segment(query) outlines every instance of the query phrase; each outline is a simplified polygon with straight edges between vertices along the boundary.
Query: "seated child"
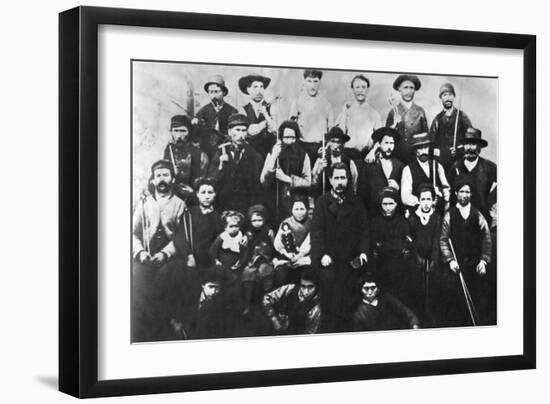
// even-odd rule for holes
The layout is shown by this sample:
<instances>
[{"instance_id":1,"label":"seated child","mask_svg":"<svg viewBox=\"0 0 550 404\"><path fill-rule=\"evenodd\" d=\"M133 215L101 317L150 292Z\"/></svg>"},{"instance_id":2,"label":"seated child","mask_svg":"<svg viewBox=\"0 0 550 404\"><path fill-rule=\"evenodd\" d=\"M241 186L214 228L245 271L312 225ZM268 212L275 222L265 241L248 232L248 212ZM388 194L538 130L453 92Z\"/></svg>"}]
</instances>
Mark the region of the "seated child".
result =
<instances>
[{"instance_id":1,"label":"seated child","mask_svg":"<svg viewBox=\"0 0 550 404\"><path fill-rule=\"evenodd\" d=\"M310 251L311 253L310 234L311 221L309 217L307 208L309 203L308 197L296 195L291 202L291 216L283 220L275 237L274 246L279 256L274 261L276 272L276 277L275 281L278 286L286 283L298 281L300 269L307 266L311 265ZM291 271L294 275L289 277Z\"/></svg>"}]
</instances>

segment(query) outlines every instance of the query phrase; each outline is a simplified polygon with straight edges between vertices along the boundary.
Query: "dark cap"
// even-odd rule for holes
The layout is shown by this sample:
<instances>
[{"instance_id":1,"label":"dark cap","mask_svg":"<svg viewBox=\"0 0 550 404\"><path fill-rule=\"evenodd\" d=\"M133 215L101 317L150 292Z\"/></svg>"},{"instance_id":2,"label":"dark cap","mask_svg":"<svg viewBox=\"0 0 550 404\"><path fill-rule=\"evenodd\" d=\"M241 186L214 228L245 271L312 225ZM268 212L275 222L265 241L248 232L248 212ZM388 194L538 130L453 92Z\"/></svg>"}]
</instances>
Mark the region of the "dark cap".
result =
<instances>
[{"instance_id":1,"label":"dark cap","mask_svg":"<svg viewBox=\"0 0 550 404\"><path fill-rule=\"evenodd\" d=\"M236 126L246 126L248 129L249 123L247 116L243 114L232 114L228 119L228 126L227 124L228 129L232 128Z\"/></svg>"},{"instance_id":2,"label":"dark cap","mask_svg":"<svg viewBox=\"0 0 550 404\"><path fill-rule=\"evenodd\" d=\"M208 88L211 84L215 84L219 86L222 90L225 96L226 95L228 94L228 90L226 86L225 85L225 81L222 75L212 75L205 84L204 86L204 90L208 93Z\"/></svg>"},{"instance_id":3,"label":"dark cap","mask_svg":"<svg viewBox=\"0 0 550 404\"><path fill-rule=\"evenodd\" d=\"M440 98L442 94L446 92L452 93L455 97L456 95L455 90L453 85L450 83L443 83L445 84L441 85L439 92L439 96Z\"/></svg>"},{"instance_id":4,"label":"dark cap","mask_svg":"<svg viewBox=\"0 0 550 404\"><path fill-rule=\"evenodd\" d=\"M157 161L151 166L151 173L153 174L155 170L160 169L169 169L173 176L173 167L170 161L162 159Z\"/></svg>"},{"instance_id":5,"label":"dark cap","mask_svg":"<svg viewBox=\"0 0 550 404\"><path fill-rule=\"evenodd\" d=\"M292 120L288 120L283 122L280 126L278 132L278 136L281 140L285 129L288 128L292 129L294 131L296 138L297 141L301 138L301 134L298 123Z\"/></svg>"},{"instance_id":6,"label":"dark cap","mask_svg":"<svg viewBox=\"0 0 550 404\"><path fill-rule=\"evenodd\" d=\"M261 204L257 204L252 206L248 209L248 217L251 218L253 214L257 214L261 216L264 220L267 220L267 212L266 208L262 205Z\"/></svg>"},{"instance_id":7,"label":"dark cap","mask_svg":"<svg viewBox=\"0 0 550 404\"><path fill-rule=\"evenodd\" d=\"M319 70L315 70L309 69L308 70L304 70L303 77L305 78L310 77L322 79L323 73L323 72Z\"/></svg>"},{"instance_id":8,"label":"dark cap","mask_svg":"<svg viewBox=\"0 0 550 404\"><path fill-rule=\"evenodd\" d=\"M395 188L387 186L382 189L379 194L379 200L381 203L383 199L387 197L392 198L395 202L399 202L399 196L397 191Z\"/></svg>"},{"instance_id":9,"label":"dark cap","mask_svg":"<svg viewBox=\"0 0 550 404\"><path fill-rule=\"evenodd\" d=\"M362 74L357 74L359 75L354 76L351 81L350 83L350 87L353 88L353 83L354 85L355 80L359 79L364 81L367 83L367 87L370 87L370 81L367 77Z\"/></svg>"},{"instance_id":10,"label":"dark cap","mask_svg":"<svg viewBox=\"0 0 550 404\"><path fill-rule=\"evenodd\" d=\"M192 128L192 126L191 119L186 115L176 115L171 118L170 130L176 127L186 126L190 132Z\"/></svg>"},{"instance_id":11,"label":"dark cap","mask_svg":"<svg viewBox=\"0 0 550 404\"><path fill-rule=\"evenodd\" d=\"M415 91L419 90L421 86L421 83L419 79L416 75L410 75L404 74L406 75L401 75L397 77L393 84L393 89L398 90L400 86L404 81L408 81L412 82L415 88Z\"/></svg>"}]
</instances>

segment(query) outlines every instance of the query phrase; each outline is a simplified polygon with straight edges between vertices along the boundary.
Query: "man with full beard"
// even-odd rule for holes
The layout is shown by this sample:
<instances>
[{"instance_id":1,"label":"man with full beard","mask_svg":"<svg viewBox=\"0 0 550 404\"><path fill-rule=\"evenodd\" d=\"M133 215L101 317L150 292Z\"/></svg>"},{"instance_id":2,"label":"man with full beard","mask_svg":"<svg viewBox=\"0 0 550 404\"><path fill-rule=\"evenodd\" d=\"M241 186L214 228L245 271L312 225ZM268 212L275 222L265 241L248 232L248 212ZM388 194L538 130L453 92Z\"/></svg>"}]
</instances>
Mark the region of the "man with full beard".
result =
<instances>
[{"instance_id":1,"label":"man with full beard","mask_svg":"<svg viewBox=\"0 0 550 404\"><path fill-rule=\"evenodd\" d=\"M428 155L431 143L428 133L422 132L411 136L410 146L416 155L413 161L403 169L401 183L401 199L403 204L408 208L410 213L414 212L419 204L418 191L419 186L425 183L432 184L435 190L437 200L435 205L439 213L442 213L446 205L449 201L449 185L442 165Z\"/></svg>"},{"instance_id":2,"label":"man with full beard","mask_svg":"<svg viewBox=\"0 0 550 404\"><path fill-rule=\"evenodd\" d=\"M367 262L367 255L369 251L369 227L366 212L361 201L352 192L347 192L349 185L349 168L342 162L331 165L328 171L330 190L319 198L314 209L311 227L311 259L313 268L320 272L321 306L323 310L323 316L321 322L322 332L345 331L351 330L351 316L360 299L359 292L356 286L361 270Z\"/></svg>"},{"instance_id":3,"label":"man with full beard","mask_svg":"<svg viewBox=\"0 0 550 404\"><path fill-rule=\"evenodd\" d=\"M164 159L170 162L175 173L174 190L181 199L186 200L189 196L193 194L192 183L196 179L207 175L209 160L207 154L194 144L191 138L196 134L196 127L193 126L190 118L184 115L176 115L172 117L170 128L171 141L166 147L164 151Z\"/></svg>"},{"instance_id":4,"label":"man with full beard","mask_svg":"<svg viewBox=\"0 0 550 404\"><path fill-rule=\"evenodd\" d=\"M444 83L439 90L439 95L444 109L434 117L430 129L430 134L434 143L432 154L437 157L440 163L444 166L445 170L448 170L458 156L457 150L457 146L462 143L466 130L473 126L467 115L462 111L453 106L456 95L453 85L449 83Z\"/></svg>"},{"instance_id":5,"label":"man with full beard","mask_svg":"<svg viewBox=\"0 0 550 404\"><path fill-rule=\"evenodd\" d=\"M275 195L276 200L267 201L271 211L275 213L275 225L290 215L289 203L290 201L290 192L298 188L309 188L311 185L311 166L309 158L306 152L298 142L301 136L298 124L294 121L286 121L281 124L278 133L280 142L274 145L272 151L267 157L261 174L260 181L263 185L272 188L273 192L269 192L269 195ZM272 208L275 203L277 205L275 209Z\"/></svg>"},{"instance_id":6,"label":"man with full beard","mask_svg":"<svg viewBox=\"0 0 550 404\"><path fill-rule=\"evenodd\" d=\"M473 186L471 199L472 203L483 215L487 222L493 226L497 225L491 221L496 221L496 215L494 220L490 215L491 210L496 211L497 173L497 167L495 163L479 156L481 149L488 145L487 141L481 138L482 132L478 129L472 128L468 128L461 142L464 148L464 155L463 159L454 163L448 173L449 182L454 192L457 190L455 185L458 178L467 177ZM456 201L454 194L451 203Z\"/></svg>"},{"instance_id":7,"label":"man with full beard","mask_svg":"<svg viewBox=\"0 0 550 404\"><path fill-rule=\"evenodd\" d=\"M390 186L399 192L402 173L404 165L401 161L393 156L394 149L396 144L399 140L399 134L393 129L387 127L383 127L376 130L372 135L373 141L379 145L376 161L365 165L359 176L358 185L358 194L362 199L366 208L370 219L380 213L379 195L383 188ZM400 199L396 202L400 205Z\"/></svg>"},{"instance_id":8,"label":"man with full beard","mask_svg":"<svg viewBox=\"0 0 550 404\"><path fill-rule=\"evenodd\" d=\"M335 163L343 163L348 169L350 176L348 179L350 186L348 190L355 194L357 190L358 171L355 163L351 158L344 154L344 146L350 137L344 133L340 127L336 126L329 130L325 137L327 144L326 148L319 153L321 153L314 165L312 172L312 185L319 195L329 189L329 180L327 172Z\"/></svg>"},{"instance_id":9,"label":"man with full beard","mask_svg":"<svg viewBox=\"0 0 550 404\"><path fill-rule=\"evenodd\" d=\"M174 255L175 249L172 239L175 229L180 222L185 209L185 203L172 192L174 181L174 175L172 164L165 160L159 160L153 164L151 169L150 188L151 193L144 193L135 209L133 217L133 240L132 244L133 256L133 266L132 293L133 303L132 342L157 340L163 324L159 316L154 283L159 268Z\"/></svg>"}]
</instances>

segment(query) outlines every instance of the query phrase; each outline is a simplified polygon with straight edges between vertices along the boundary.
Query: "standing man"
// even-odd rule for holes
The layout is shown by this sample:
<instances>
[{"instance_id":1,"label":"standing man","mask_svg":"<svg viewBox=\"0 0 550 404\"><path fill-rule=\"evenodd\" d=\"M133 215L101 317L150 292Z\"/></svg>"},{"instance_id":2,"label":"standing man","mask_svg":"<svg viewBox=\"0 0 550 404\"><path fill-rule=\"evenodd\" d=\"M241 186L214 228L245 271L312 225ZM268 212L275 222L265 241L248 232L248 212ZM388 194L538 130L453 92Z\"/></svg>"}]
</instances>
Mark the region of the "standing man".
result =
<instances>
[{"instance_id":1,"label":"standing man","mask_svg":"<svg viewBox=\"0 0 550 404\"><path fill-rule=\"evenodd\" d=\"M333 124L334 119L332 107L330 103L325 96L319 94L323 72L318 70L305 70L303 74L303 87L298 99L293 101L291 108L291 117L297 121L302 134L302 138L301 142L313 165L317 158L319 149L322 145L322 139L324 135Z\"/></svg>"},{"instance_id":2,"label":"standing man","mask_svg":"<svg viewBox=\"0 0 550 404\"><path fill-rule=\"evenodd\" d=\"M449 202L450 192L449 185L446 178L443 166L434 159L429 157L429 151L431 143L428 133L424 132L415 134L411 136L410 147L415 152L415 158L403 170L401 184L401 198L402 202L409 210L412 213L419 204L419 186L425 183L432 184L436 194L436 205L440 212L443 212L445 205Z\"/></svg>"},{"instance_id":3,"label":"standing man","mask_svg":"<svg viewBox=\"0 0 550 404\"><path fill-rule=\"evenodd\" d=\"M428 127L426 114L423 108L414 103L414 93L420 89L421 83L418 77L414 75L399 75L393 84L393 88L400 93L400 101L395 101L392 95L389 100L392 107L388 114L386 121L386 125L395 129L399 132L401 138L394 155L404 163L407 164L414 159L414 153L410 145L411 139L413 134L421 132L428 132Z\"/></svg>"},{"instance_id":4,"label":"standing man","mask_svg":"<svg viewBox=\"0 0 550 404\"><path fill-rule=\"evenodd\" d=\"M492 243L488 224L483 215L470 203L472 194L472 186L468 178L459 178L456 182L455 192L457 200L457 204L449 209L444 215L441 232L440 245L443 262L455 273L461 272L468 287L477 316L476 324L489 324L488 311L490 294L487 271L491 258ZM465 294L459 292L451 303L447 318L451 325L472 325L472 321L468 316ZM455 291L461 289L455 275L454 278L456 284Z\"/></svg>"},{"instance_id":5,"label":"standing man","mask_svg":"<svg viewBox=\"0 0 550 404\"><path fill-rule=\"evenodd\" d=\"M207 175L209 160L207 154L203 151L197 145L193 144L191 137L194 129L190 118L185 115L176 115L172 117L170 128L171 141L166 147L164 151L164 159L170 162L175 173L174 190L181 199L185 200L193 193L192 186L193 181L198 178Z\"/></svg>"},{"instance_id":6,"label":"standing man","mask_svg":"<svg viewBox=\"0 0 550 404\"><path fill-rule=\"evenodd\" d=\"M362 199L366 208L370 219L380 213L380 207L379 200L380 192L386 187L391 187L399 192L402 173L404 165L401 161L393 156L396 144L399 140L399 133L393 129L387 127L383 127L376 130L372 136L374 142L379 145L376 160L365 165L359 176L358 189L358 194Z\"/></svg>"},{"instance_id":7,"label":"standing man","mask_svg":"<svg viewBox=\"0 0 550 404\"><path fill-rule=\"evenodd\" d=\"M160 160L152 164L150 182L152 194L144 194L133 212L133 237L132 246L133 254L132 291L133 302L132 342L152 341L159 337L162 329L166 326L157 312L159 308L154 282L159 268L174 255L175 249L172 239L175 230L180 221L185 209L185 203L173 193L174 175L172 164L165 160Z\"/></svg>"},{"instance_id":8,"label":"standing man","mask_svg":"<svg viewBox=\"0 0 550 404\"><path fill-rule=\"evenodd\" d=\"M205 92L209 95L211 102L203 106L196 115L196 117L204 121L205 126L211 129L216 129L221 139L227 132L227 125L230 116L238 112L236 108L223 100L229 94L223 76L219 75L214 75L205 83L204 88Z\"/></svg>"},{"instance_id":9,"label":"standing man","mask_svg":"<svg viewBox=\"0 0 550 404\"><path fill-rule=\"evenodd\" d=\"M351 330L351 314L359 301L359 292L356 285L360 274L360 269L366 264L369 245L368 219L362 203L354 194L345 192L350 184L350 177L349 168L341 162L332 165L328 171L329 180L331 189L319 198L314 209L311 229L312 267L320 271L321 283L321 306L323 310L322 330L326 332Z\"/></svg>"},{"instance_id":10,"label":"standing man","mask_svg":"<svg viewBox=\"0 0 550 404\"><path fill-rule=\"evenodd\" d=\"M261 190L260 179L260 175L262 164L262 158L255 149L246 142L247 132L249 125L247 117L241 114L235 114L230 117L228 123L228 132L231 144L222 148L222 153L220 158L219 190L218 195L219 206L221 211L230 210L236 210L244 214L250 206L263 202L263 196Z\"/></svg>"},{"instance_id":11,"label":"standing man","mask_svg":"<svg viewBox=\"0 0 550 404\"><path fill-rule=\"evenodd\" d=\"M439 95L444 109L433 119L430 129L430 135L434 143L433 146L432 155L436 156L445 169L447 171L456 160L458 156L457 151L457 146L462 144L465 132L468 128L472 127L471 121L465 113L453 106L456 95L454 87L451 83L444 83L440 88Z\"/></svg>"},{"instance_id":12,"label":"standing man","mask_svg":"<svg viewBox=\"0 0 550 404\"><path fill-rule=\"evenodd\" d=\"M464 148L464 156L461 160L454 163L448 173L449 179L452 189L456 192L456 183L459 178L467 177L473 186L471 199L474 206L482 213L484 217L491 226L496 226L496 220L493 222L491 211L496 211L497 173L497 167L495 163L479 156L482 148L486 147L488 144L486 140L482 139L482 132L478 129L472 128L468 128L461 142ZM455 202L454 197L451 202Z\"/></svg>"},{"instance_id":13,"label":"standing man","mask_svg":"<svg viewBox=\"0 0 550 404\"><path fill-rule=\"evenodd\" d=\"M357 167L353 160L348 156L344 154L344 145L349 141L350 137L344 133L342 129L335 125L325 136L327 143L326 149L321 150L321 154L316 161L312 171L312 186L318 191L317 194L319 195L328 190L329 179L327 173L328 169L337 163L343 163L348 169L350 176L349 181L351 182L350 191L356 194L357 190L358 172ZM325 190L323 190L323 183L325 186Z\"/></svg>"},{"instance_id":14,"label":"standing man","mask_svg":"<svg viewBox=\"0 0 550 404\"><path fill-rule=\"evenodd\" d=\"M270 85L271 78L255 74L245 76L239 79L238 84L241 91L249 96L250 102L243 107L244 112L249 122L247 142L261 155L263 161L275 143L277 129L276 124L275 116L270 104L265 101L265 90Z\"/></svg>"},{"instance_id":15,"label":"standing man","mask_svg":"<svg viewBox=\"0 0 550 404\"><path fill-rule=\"evenodd\" d=\"M372 133L377 129L383 126L382 120L380 115L367 101L367 97L370 86L370 80L362 74L354 76L351 82L351 87L355 100L350 104L345 104L340 114L337 119L336 124L350 137L350 141L346 145L346 154L355 161L356 165L361 169L364 160L373 146Z\"/></svg>"}]
</instances>

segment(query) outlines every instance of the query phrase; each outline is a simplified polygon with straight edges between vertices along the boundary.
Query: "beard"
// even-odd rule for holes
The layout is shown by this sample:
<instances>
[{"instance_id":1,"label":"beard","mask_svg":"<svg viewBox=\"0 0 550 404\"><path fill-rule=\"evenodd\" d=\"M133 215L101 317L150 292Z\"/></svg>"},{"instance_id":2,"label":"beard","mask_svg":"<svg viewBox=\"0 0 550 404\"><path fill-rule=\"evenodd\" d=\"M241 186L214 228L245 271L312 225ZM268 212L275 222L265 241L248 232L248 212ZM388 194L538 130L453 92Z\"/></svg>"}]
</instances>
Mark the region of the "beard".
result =
<instances>
[{"instance_id":1,"label":"beard","mask_svg":"<svg viewBox=\"0 0 550 404\"><path fill-rule=\"evenodd\" d=\"M472 161L476 160L476 159L479 155L480 154L476 151L469 151L465 152L465 157L468 161Z\"/></svg>"},{"instance_id":2,"label":"beard","mask_svg":"<svg viewBox=\"0 0 550 404\"><path fill-rule=\"evenodd\" d=\"M342 154L342 150L343 152L342 148L335 148L337 149L332 149L331 151L331 155L335 157L340 157Z\"/></svg>"},{"instance_id":3,"label":"beard","mask_svg":"<svg viewBox=\"0 0 550 404\"><path fill-rule=\"evenodd\" d=\"M448 101L447 101L443 103L443 105L445 109L449 109L452 108L453 104L452 102Z\"/></svg>"},{"instance_id":4,"label":"beard","mask_svg":"<svg viewBox=\"0 0 550 404\"><path fill-rule=\"evenodd\" d=\"M165 193L169 191L170 189L170 185L166 182L164 181L160 181L155 187L157 192L161 193Z\"/></svg>"},{"instance_id":5,"label":"beard","mask_svg":"<svg viewBox=\"0 0 550 404\"><path fill-rule=\"evenodd\" d=\"M422 162L427 162L429 158L429 155L424 153L419 156L418 155L418 160Z\"/></svg>"},{"instance_id":6,"label":"beard","mask_svg":"<svg viewBox=\"0 0 550 404\"><path fill-rule=\"evenodd\" d=\"M387 150L385 151L381 151L381 155L380 153L381 158L386 159L390 159L393 153L393 150Z\"/></svg>"}]
</instances>

